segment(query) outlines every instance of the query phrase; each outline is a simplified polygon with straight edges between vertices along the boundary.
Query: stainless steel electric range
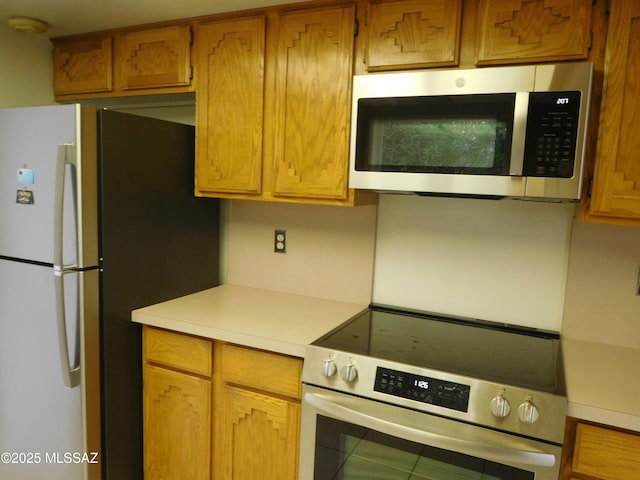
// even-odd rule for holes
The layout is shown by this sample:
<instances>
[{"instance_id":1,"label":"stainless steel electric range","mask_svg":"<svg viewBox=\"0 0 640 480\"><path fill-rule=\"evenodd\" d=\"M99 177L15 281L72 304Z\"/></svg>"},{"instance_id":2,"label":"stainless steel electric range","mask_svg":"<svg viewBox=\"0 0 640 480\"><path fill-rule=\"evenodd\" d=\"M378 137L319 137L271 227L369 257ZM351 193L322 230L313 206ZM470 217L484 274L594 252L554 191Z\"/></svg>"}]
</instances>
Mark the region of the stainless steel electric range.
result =
<instances>
[{"instance_id":1,"label":"stainless steel electric range","mask_svg":"<svg viewBox=\"0 0 640 480\"><path fill-rule=\"evenodd\" d=\"M564 387L558 333L489 322L373 305L368 309L322 337L307 348L304 361L300 469L300 479L330 480L382 479L479 480L556 480L558 476L567 405Z\"/></svg>"}]
</instances>

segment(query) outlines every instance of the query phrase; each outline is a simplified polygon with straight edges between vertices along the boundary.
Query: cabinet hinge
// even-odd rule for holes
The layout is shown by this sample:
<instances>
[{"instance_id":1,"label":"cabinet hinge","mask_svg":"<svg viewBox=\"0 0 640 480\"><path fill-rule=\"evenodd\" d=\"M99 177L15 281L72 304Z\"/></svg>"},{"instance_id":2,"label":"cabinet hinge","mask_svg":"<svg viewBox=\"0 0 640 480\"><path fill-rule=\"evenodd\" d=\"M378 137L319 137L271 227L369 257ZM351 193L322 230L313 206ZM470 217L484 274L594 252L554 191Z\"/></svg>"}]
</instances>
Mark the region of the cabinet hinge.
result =
<instances>
[{"instance_id":1,"label":"cabinet hinge","mask_svg":"<svg viewBox=\"0 0 640 480\"><path fill-rule=\"evenodd\" d=\"M193 80L194 76L194 69L193 65L190 65L189 79L192 80Z\"/></svg>"},{"instance_id":2,"label":"cabinet hinge","mask_svg":"<svg viewBox=\"0 0 640 480\"><path fill-rule=\"evenodd\" d=\"M593 182L593 178L592 176L589 180L587 188L587 196L590 197L592 196Z\"/></svg>"},{"instance_id":3,"label":"cabinet hinge","mask_svg":"<svg viewBox=\"0 0 640 480\"><path fill-rule=\"evenodd\" d=\"M359 33L359 20L356 18L354 21L354 37L357 37Z\"/></svg>"},{"instance_id":4,"label":"cabinet hinge","mask_svg":"<svg viewBox=\"0 0 640 480\"><path fill-rule=\"evenodd\" d=\"M592 49L593 41L593 31L590 31L589 34L587 49L590 50Z\"/></svg>"},{"instance_id":5,"label":"cabinet hinge","mask_svg":"<svg viewBox=\"0 0 640 480\"><path fill-rule=\"evenodd\" d=\"M190 45L193 46L194 44L194 31L192 26L191 25L189 29L190 37Z\"/></svg>"}]
</instances>

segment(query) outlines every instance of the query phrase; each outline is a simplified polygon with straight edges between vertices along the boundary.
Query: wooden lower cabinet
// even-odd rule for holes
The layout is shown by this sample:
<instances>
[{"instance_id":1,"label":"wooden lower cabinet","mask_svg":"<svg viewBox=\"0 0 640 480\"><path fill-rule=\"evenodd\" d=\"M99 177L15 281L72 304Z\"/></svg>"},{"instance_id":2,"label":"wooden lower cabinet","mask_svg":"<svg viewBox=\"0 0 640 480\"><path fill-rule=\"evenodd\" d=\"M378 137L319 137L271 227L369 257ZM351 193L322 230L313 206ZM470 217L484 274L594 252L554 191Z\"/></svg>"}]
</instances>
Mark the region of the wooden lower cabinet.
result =
<instances>
[{"instance_id":1,"label":"wooden lower cabinet","mask_svg":"<svg viewBox=\"0 0 640 480\"><path fill-rule=\"evenodd\" d=\"M299 435L302 359L145 326L143 332L144 480L273 480L295 480L297 476Z\"/></svg>"},{"instance_id":2,"label":"wooden lower cabinet","mask_svg":"<svg viewBox=\"0 0 640 480\"><path fill-rule=\"evenodd\" d=\"M214 411L214 446L213 459L215 480L297 480L302 359L244 347L216 342L215 360Z\"/></svg>"},{"instance_id":3,"label":"wooden lower cabinet","mask_svg":"<svg viewBox=\"0 0 640 480\"><path fill-rule=\"evenodd\" d=\"M186 374L150 365L144 365L144 467L146 480L208 480L210 476L211 381Z\"/></svg>"},{"instance_id":4,"label":"wooden lower cabinet","mask_svg":"<svg viewBox=\"0 0 640 480\"><path fill-rule=\"evenodd\" d=\"M560 479L565 480L640 480L640 434L586 422L570 417L567 421L567 427Z\"/></svg>"},{"instance_id":5,"label":"wooden lower cabinet","mask_svg":"<svg viewBox=\"0 0 640 480\"><path fill-rule=\"evenodd\" d=\"M222 398L216 396L217 401L222 402L221 416L217 418L219 425L215 452L216 464L221 467L217 469L215 479L265 479L289 479L294 480L297 476L298 448L297 444L299 425L300 407L298 403L229 385L224 385Z\"/></svg>"},{"instance_id":6,"label":"wooden lower cabinet","mask_svg":"<svg viewBox=\"0 0 640 480\"><path fill-rule=\"evenodd\" d=\"M143 420L144 442L144 480L207 480L211 478L211 447L212 341L144 326L143 331Z\"/></svg>"}]
</instances>

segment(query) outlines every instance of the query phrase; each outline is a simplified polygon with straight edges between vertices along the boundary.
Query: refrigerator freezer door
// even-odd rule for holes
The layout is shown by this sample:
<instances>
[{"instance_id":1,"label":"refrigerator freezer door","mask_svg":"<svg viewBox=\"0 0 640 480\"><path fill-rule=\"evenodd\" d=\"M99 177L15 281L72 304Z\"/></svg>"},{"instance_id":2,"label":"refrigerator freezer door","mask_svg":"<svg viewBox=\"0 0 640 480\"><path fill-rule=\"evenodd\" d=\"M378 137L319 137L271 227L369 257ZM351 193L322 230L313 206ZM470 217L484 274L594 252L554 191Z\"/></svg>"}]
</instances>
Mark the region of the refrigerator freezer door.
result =
<instances>
[{"instance_id":1,"label":"refrigerator freezer door","mask_svg":"<svg viewBox=\"0 0 640 480\"><path fill-rule=\"evenodd\" d=\"M67 143L76 144L76 127L77 107L73 105L0 109L0 256L11 257L49 264L53 264L54 228L54 202L58 145ZM65 220L64 264L74 264L77 260L75 201L73 189L68 189L64 196ZM73 185L74 170L67 166L65 185Z\"/></svg>"},{"instance_id":2,"label":"refrigerator freezer door","mask_svg":"<svg viewBox=\"0 0 640 480\"><path fill-rule=\"evenodd\" d=\"M0 478L15 480L46 478L50 480L82 480L87 465L64 459L85 453L83 445L83 429L82 388L65 388L60 363L55 312L55 291L53 270L43 266L0 260L0 381L0 452L7 452L0 463ZM79 334L77 299L78 273L64 276L67 297L66 306L69 316L67 334L69 339L76 339ZM70 356L78 356L77 342L70 341Z\"/></svg>"}]
</instances>

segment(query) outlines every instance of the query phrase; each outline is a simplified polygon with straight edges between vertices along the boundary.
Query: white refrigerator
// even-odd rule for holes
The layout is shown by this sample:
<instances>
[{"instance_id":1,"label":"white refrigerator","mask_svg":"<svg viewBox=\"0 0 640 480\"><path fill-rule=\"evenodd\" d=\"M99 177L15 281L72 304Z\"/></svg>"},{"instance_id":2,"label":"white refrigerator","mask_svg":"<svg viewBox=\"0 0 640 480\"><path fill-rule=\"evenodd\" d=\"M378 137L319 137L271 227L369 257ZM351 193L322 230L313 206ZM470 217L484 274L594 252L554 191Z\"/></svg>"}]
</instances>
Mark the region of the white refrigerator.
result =
<instances>
[{"instance_id":1,"label":"white refrigerator","mask_svg":"<svg viewBox=\"0 0 640 480\"><path fill-rule=\"evenodd\" d=\"M142 480L142 407L141 328L130 321L130 310L214 286L218 283L219 201L193 197L194 127L186 125L76 105L0 109L0 480Z\"/></svg>"}]
</instances>

